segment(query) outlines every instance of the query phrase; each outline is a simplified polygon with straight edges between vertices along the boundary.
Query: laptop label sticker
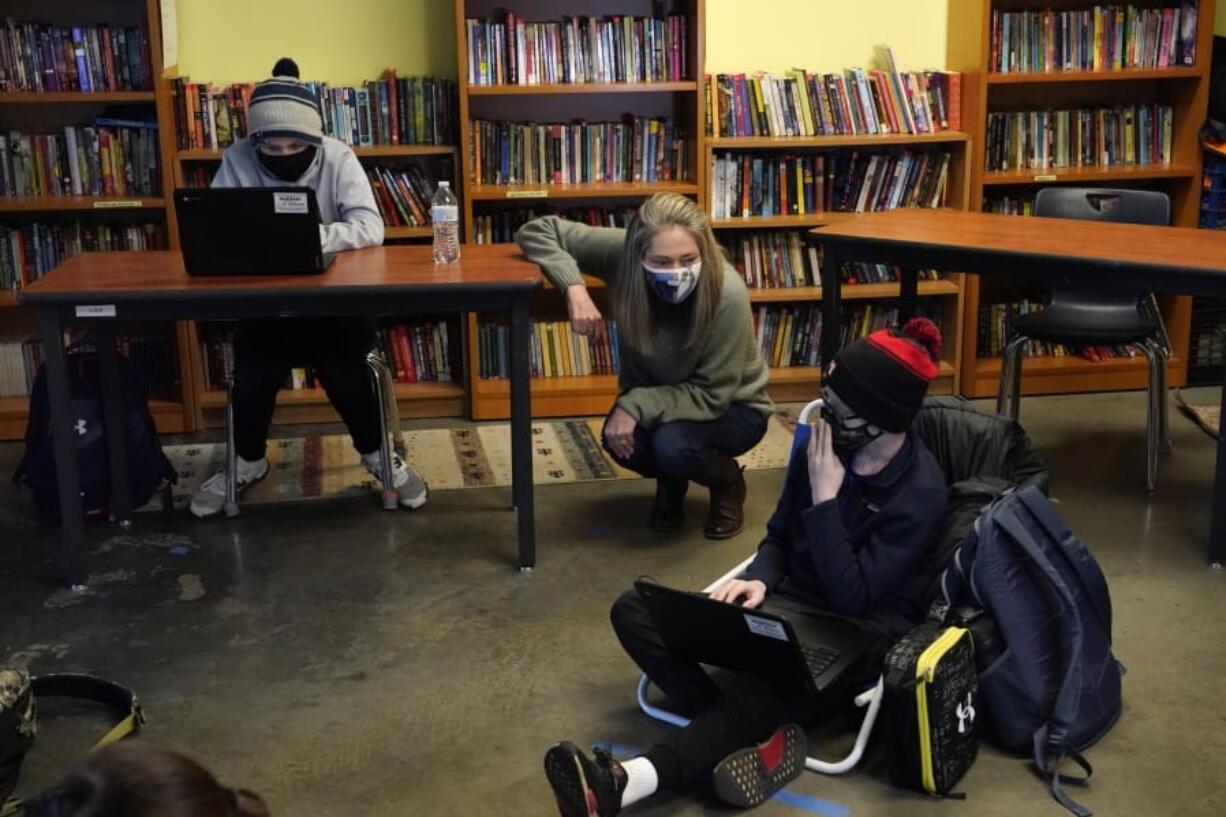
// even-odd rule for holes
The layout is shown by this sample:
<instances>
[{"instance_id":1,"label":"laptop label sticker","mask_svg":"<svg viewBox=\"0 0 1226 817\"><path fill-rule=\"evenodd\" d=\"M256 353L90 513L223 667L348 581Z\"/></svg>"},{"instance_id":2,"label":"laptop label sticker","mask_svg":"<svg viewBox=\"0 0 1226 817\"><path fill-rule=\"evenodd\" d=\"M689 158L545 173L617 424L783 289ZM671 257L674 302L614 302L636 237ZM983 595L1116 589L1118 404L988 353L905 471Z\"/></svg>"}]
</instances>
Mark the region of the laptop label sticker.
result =
<instances>
[{"instance_id":1,"label":"laptop label sticker","mask_svg":"<svg viewBox=\"0 0 1226 817\"><path fill-rule=\"evenodd\" d=\"M274 193L274 209L277 214L308 214L308 202L306 193Z\"/></svg>"},{"instance_id":2,"label":"laptop label sticker","mask_svg":"<svg viewBox=\"0 0 1226 817\"><path fill-rule=\"evenodd\" d=\"M768 637L783 641L788 641L788 637L784 628L779 622L748 614L744 614L744 618L751 632L757 635Z\"/></svg>"}]
</instances>

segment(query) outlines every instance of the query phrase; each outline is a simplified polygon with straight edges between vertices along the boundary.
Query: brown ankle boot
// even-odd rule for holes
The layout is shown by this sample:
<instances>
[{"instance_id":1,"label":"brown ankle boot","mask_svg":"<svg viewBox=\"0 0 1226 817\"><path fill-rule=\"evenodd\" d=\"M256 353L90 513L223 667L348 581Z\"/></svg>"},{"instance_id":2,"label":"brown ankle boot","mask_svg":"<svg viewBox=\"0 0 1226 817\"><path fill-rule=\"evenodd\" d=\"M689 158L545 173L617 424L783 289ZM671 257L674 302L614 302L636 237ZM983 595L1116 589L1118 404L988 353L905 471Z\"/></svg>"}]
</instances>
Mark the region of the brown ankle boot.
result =
<instances>
[{"instance_id":1,"label":"brown ankle boot","mask_svg":"<svg viewBox=\"0 0 1226 817\"><path fill-rule=\"evenodd\" d=\"M680 529L684 522L684 500L688 487L688 481L664 477L658 477L656 493L649 517L649 526L654 532L665 533L675 532Z\"/></svg>"},{"instance_id":2,"label":"brown ankle boot","mask_svg":"<svg viewBox=\"0 0 1226 817\"><path fill-rule=\"evenodd\" d=\"M710 505L704 528L706 538L719 540L730 538L740 533L744 526L743 506L747 491L742 468L734 459L722 454L716 454L701 482L710 489Z\"/></svg>"}]
</instances>

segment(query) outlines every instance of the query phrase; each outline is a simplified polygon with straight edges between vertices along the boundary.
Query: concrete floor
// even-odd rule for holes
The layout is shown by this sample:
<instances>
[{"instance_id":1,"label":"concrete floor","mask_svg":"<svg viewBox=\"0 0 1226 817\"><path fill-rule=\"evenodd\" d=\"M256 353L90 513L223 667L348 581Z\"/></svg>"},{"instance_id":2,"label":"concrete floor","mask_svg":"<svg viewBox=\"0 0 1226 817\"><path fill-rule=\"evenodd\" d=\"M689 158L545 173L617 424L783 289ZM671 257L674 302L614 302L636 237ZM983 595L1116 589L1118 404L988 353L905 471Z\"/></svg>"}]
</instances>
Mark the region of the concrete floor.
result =
<instances>
[{"instance_id":1,"label":"concrete floor","mask_svg":"<svg viewBox=\"0 0 1226 817\"><path fill-rule=\"evenodd\" d=\"M149 714L148 738L193 753L229 783L264 792L278 815L546 815L555 813L541 768L542 751L559 738L645 747L663 732L634 707L635 670L619 650L606 620L609 603L640 573L680 586L699 586L754 549L780 487L782 471L751 473L747 530L731 542L709 543L699 533L705 491L692 492L686 532L673 538L651 535L643 524L653 485L643 481L538 488L539 567L531 576L513 571L514 528L507 490L438 492L422 512L385 514L363 499L251 507L236 521L176 519L171 529L148 517L127 534L96 527L89 594L77 597L53 586L47 555L55 536L32 522L25 504L8 488L0 489L0 658L27 661L34 670L90 669L121 680L138 690ZM1097 772L1080 799L1100 815L1216 816L1226 813L1225 575L1209 571L1204 560L1213 451L1209 438L1178 414L1171 416L1174 451L1163 460L1159 492L1151 503L1143 487L1144 399L1127 394L1025 400L1022 416L1052 469L1053 492L1073 529L1094 549L1112 584L1117 654L1127 666L1125 714L1118 726L1088 754ZM986 748L964 781L966 804L937 802L889 787L880 750L863 769L841 779L806 774L788 789L796 796L761 807L762 815L1064 815L1023 762ZM50 716L27 767L26 790L49 781L88 736L92 723ZM725 814L728 810L704 796L662 799L629 812L638 815ZM20 450L0 445L0 472L8 474ZM846 736L821 735L818 750L836 754ZM1211 389L1189 394L1194 403L1218 399Z\"/></svg>"}]
</instances>

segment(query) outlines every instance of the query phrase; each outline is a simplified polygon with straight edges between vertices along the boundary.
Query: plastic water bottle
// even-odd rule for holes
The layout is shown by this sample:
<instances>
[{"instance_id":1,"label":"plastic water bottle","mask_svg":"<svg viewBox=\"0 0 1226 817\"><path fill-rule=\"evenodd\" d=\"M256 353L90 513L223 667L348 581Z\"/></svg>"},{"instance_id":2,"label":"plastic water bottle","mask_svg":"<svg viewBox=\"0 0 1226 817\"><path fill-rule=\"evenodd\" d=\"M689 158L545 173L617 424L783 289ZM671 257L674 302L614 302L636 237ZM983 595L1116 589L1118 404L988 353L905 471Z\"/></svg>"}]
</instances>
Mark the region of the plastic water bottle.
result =
<instances>
[{"instance_id":1,"label":"plastic water bottle","mask_svg":"<svg viewBox=\"0 0 1226 817\"><path fill-rule=\"evenodd\" d=\"M433 256L435 263L447 264L457 262L460 257L458 200L452 192L448 181L439 181L437 190L432 199L431 208L433 231Z\"/></svg>"}]
</instances>

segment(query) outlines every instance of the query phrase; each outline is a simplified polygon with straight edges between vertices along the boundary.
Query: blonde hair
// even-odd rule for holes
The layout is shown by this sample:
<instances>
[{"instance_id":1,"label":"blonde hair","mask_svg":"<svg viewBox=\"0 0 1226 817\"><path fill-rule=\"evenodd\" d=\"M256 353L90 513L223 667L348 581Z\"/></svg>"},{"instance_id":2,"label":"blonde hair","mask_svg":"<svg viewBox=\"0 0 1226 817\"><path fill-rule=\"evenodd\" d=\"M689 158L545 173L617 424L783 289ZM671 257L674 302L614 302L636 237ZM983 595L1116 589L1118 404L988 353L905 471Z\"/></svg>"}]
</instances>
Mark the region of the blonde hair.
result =
<instances>
[{"instance_id":1,"label":"blonde hair","mask_svg":"<svg viewBox=\"0 0 1226 817\"><path fill-rule=\"evenodd\" d=\"M685 229L697 243L702 263L702 273L691 297L694 301L685 345L694 346L706 336L721 301L725 257L713 234L708 218L694 201L676 193L657 193L646 200L627 229L617 284L613 293L613 309L621 337L634 349L645 352L651 349L653 333L651 322L652 298L643 270L643 262L656 235L663 229L677 227Z\"/></svg>"}]
</instances>

